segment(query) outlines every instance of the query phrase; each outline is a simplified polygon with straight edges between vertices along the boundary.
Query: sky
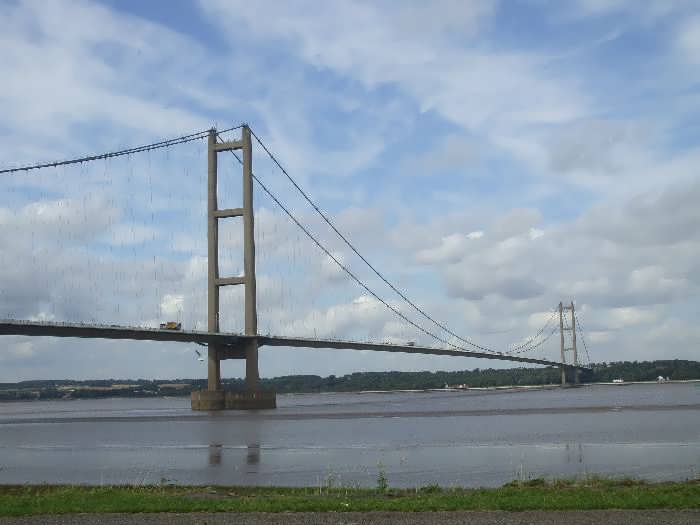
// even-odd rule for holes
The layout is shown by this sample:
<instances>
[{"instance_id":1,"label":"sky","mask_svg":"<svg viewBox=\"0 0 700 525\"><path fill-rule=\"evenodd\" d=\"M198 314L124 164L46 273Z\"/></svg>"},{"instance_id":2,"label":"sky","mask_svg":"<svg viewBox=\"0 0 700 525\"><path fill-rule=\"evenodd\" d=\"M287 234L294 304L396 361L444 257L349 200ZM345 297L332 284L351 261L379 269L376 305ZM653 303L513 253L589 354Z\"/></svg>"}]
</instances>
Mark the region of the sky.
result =
<instances>
[{"instance_id":1,"label":"sky","mask_svg":"<svg viewBox=\"0 0 700 525\"><path fill-rule=\"evenodd\" d=\"M591 362L699 358L700 205L700 7L695 1L571 0L256 2L225 0L153 2L127 1L0 1L0 166L13 166L113 150L215 127L222 129L247 121L290 173L369 260L414 301L465 339L505 352L539 330L559 302L575 302ZM0 175L0 317L148 325L176 318L188 328L203 328L206 317L206 150L201 140L166 151L29 174ZM256 212L260 333L431 343L349 280L258 190ZM205 377L206 371L191 346L160 343L3 337L0 341L0 381L47 378L152 378ZM262 349L261 376L391 370L455 370L513 365L473 359L331 350ZM316 218L258 146L253 169L322 240L334 254L396 308L431 330L440 331L406 307ZM222 267L235 274L240 268L240 226L222 225ZM242 308L240 289L222 292L222 329L240 330ZM221 163L221 199L236 205L239 172L233 163ZM539 356L556 358L560 348L556 336L536 350ZM225 362L223 376L242 376L242 362Z\"/></svg>"}]
</instances>

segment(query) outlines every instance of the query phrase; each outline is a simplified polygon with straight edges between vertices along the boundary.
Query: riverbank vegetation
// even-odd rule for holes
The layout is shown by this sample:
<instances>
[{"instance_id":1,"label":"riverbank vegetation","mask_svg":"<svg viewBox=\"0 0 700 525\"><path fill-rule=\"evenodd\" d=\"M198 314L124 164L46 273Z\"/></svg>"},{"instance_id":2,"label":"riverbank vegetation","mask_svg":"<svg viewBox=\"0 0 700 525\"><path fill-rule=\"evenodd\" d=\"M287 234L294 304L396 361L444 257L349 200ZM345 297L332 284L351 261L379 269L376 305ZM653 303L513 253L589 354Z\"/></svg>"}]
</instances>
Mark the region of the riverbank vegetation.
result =
<instances>
[{"instance_id":1,"label":"riverbank vegetation","mask_svg":"<svg viewBox=\"0 0 700 525\"><path fill-rule=\"evenodd\" d=\"M480 369L450 372L359 372L341 376L293 375L261 380L261 388L274 390L279 393L345 392L375 390L380 391L442 388L446 385L467 385L474 387L518 386L556 384L560 382L560 371L556 368L530 368ZM188 396L191 391L206 388L206 379L145 380L122 380L110 379L85 381L63 380L41 380L12 383L0 383L0 400L47 399L74 399L122 397ZM674 380L700 379L700 361L674 360L659 360L655 361L599 363L582 373L583 382L609 382L620 377L626 381L654 381L660 376ZM232 390L242 390L246 387L243 379L231 378L223 380L224 388Z\"/></svg>"},{"instance_id":2,"label":"riverbank vegetation","mask_svg":"<svg viewBox=\"0 0 700 525\"><path fill-rule=\"evenodd\" d=\"M214 512L391 511L528 510L643 509L687 509L700 507L700 480L653 484L631 480L605 480L593 478L582 481L561 481L547 482L541 479L511 483L499 488L483 489L442 488L436 485L413 489L394 489L379 486L374 489L344 488L325 486L310 488L228 487L185 487L165 485L151 486L0 486L0 516L20 516L42 514L129 512Z\"/></svg>"}]
</instances>

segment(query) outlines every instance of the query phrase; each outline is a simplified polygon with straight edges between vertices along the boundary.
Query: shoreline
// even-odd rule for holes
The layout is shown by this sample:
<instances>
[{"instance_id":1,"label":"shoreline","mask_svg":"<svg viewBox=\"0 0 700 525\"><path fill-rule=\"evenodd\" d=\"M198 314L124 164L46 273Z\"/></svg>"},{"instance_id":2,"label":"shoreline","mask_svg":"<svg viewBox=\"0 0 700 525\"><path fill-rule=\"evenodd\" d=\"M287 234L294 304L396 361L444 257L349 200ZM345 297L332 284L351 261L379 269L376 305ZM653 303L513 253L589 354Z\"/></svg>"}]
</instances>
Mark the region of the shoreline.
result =
<instances>
[{"instance_id":1,"label":"shoreline","mask_svg":"<svg viewBox=\"0 0 700 525\"><path fill-rule=\"evenodd\" d=\"M291 392L279 393L278 396L338 395L347 394L363 395L370 394L424 393L491 392L507 392L534 391L579 388L601 386L608 386L623 387L633 385L700 384L700 379L689 379L687 380L671 380L662 382L652 381L627 381L623 383L603 382L572 384L568 384L564 387L559 384L531 385L506 385L489 387L447 388L417 389L368 390L346 391L300 392ZM13 399L0 399L0 405L6 403L12 403L46 401L53 401L64 402L115 399L172 399L189 398L190 392L180 395L175 395L171 393L164 395L131 396L123 395L84 397L66 397L44 398L40 397Z\"/></svg>"}]
</instances>

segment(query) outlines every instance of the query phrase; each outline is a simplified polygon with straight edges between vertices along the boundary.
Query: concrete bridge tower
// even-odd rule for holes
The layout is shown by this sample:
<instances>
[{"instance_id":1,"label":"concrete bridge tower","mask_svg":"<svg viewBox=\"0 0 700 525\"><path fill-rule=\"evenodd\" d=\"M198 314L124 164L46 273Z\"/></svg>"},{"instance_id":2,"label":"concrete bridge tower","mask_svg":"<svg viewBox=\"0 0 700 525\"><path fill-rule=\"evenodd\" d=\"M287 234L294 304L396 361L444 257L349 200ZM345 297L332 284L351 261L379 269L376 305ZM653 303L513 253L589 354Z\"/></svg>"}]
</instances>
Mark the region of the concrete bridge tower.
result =
<instances>
[{"instance_id":1,"label":"concrete bridge tower","mask_svg":"<svg viewBox=\"0 0 700 525\"><path fill-rule=\"evenodd\" d=\"M573 355L574 384L580 384L580 366L578 358L576 335L576 330L575 307L573 301L568 306L564 306L562 302L559 303L560 342L561 354L561 378L562 386L567 385L566 370L566 353L570 351ZM570 327L564 327L564 311L571 311L571 322ZM571 347L565 347L565 331L571 331Z\"/></svg>"},{"instance_id":2,"label":"concrete bridge tower","mask_svg":"<svg viewBox=\"0 0 700 525\"><path fill-rule=\"evenodd\" d=\"M251 128L244 124L241 133L241 140L218 143L216 129L209 130L208 143L208 205L207 210L208 232L208 332L217 334L220 330L219 288L223 286L244 285L245 336L253 336L238 345L224 345L208 343L208 373L207 390L192 393L192 408L196 410L243 409L276 408L275 392L262 391L259 386L257 323L254 226ZM218 220L223 219L242 217L244 234L244 275L237 277L220 277L219 270ZM242 159L243 207L219 210L217 189L218 175L218 153L241 150ZM246 359L246 392L224 392L221 385L220 362L224 359Z\"/></svg>"}]
</instances>

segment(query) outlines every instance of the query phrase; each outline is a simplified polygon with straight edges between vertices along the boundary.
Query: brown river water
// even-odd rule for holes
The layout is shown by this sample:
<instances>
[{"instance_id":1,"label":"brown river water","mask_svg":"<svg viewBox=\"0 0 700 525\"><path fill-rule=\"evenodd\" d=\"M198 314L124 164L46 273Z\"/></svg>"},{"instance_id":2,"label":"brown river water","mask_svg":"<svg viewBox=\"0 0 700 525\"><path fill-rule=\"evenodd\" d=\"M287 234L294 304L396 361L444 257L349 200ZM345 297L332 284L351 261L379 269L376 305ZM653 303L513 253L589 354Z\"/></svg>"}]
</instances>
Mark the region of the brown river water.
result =
<instances>
[{"instance_id":1,"label":"brown river water","mask_svg":"<svg viewBox=\"0 0 700 525\"><path fill-rule=\"evenodd\" d=\"M391 486L410 487L436 483L443 486L496 486L515 479L580 477L595 474L610 477L627 476L657 481L700 477L700 385L688 383L605 386L509 392L497 391L312 394L278 396L277 411L192 413L187 398L125 399L0 403L0 483L147 484L151 483L326 486L375 486L381 472Z\"/></svg>"}]
</instances>

